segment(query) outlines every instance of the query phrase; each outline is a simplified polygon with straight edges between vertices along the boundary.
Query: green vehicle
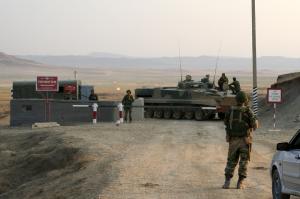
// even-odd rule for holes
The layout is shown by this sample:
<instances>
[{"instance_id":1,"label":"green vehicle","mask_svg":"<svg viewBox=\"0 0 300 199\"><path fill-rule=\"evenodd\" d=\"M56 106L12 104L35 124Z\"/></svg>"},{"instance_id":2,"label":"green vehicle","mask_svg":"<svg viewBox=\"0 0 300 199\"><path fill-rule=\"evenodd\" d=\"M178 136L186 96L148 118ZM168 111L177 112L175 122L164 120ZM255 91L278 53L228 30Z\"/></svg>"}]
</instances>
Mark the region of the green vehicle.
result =
<instances>
[{"instance_id":1,"label":"green vehicle","mask_svg":"<svg viewBox=\"0 0 300 199\"><path fill-rule=\"evenodd\" d=\"M146 88L139 88L135 90L135 98L144 98L145 108L145 117L149 118L182 119L193 120L191 119L200 120L209 120L214 119L217 112L220 119L223 119L226 112L230 105L235 105L235 96L233 95L227 94L227 92L221 92L213 88L213 84L208 82L188 80L179 82L177 87Z\"/></svg>"}]
</instances>

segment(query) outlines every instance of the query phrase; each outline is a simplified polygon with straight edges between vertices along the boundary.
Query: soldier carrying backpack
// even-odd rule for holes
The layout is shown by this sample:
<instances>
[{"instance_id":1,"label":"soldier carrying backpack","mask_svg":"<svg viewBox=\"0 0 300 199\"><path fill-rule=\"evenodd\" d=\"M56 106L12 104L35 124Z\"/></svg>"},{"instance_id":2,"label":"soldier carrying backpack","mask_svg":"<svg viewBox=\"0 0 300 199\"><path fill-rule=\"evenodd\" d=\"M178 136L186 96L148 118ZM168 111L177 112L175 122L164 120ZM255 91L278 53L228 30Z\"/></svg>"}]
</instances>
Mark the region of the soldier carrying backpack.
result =
<instances>
[{"instance_id":1,"label":"soldier carrying backpack","mask_svg":"<svg viewBox=\"0 0 300 199\"><path fill-rule=\"evenodd\" d=\"M226 127L226 140L229 144L227 163L225 170L225 182L223 186L224 189L228 189L230 185L230 181L233 176L236 165L239 163L239 169L238 171L239 177L237 185L237 189L244 189L244 180L247 176L247 167L250 160L251 147L252 141L252 132L258 127L256 118L251 109L246 105L248 101L247 96L245 92L241 91L236 96L237 106L233 106L226 114L224 122Z\"/></svg>"}]
</instances>

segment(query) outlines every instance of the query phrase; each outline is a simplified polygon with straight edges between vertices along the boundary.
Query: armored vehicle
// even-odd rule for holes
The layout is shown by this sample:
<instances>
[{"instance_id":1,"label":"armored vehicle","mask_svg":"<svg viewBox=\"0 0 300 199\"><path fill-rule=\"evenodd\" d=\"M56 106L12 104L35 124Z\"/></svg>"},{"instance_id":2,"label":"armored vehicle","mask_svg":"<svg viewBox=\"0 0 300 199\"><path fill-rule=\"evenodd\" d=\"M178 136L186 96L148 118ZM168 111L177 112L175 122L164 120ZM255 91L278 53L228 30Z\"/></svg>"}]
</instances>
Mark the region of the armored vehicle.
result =
<instances>
[{"instance_id":1,"label":"armored vehicle","mask_svg":"<svg viewBox=\"0 0 300 199\"><path fill-rule=\"evenodd\" d=\"M221 92L213 88L213 84L208 82L188 80L184 80L179 82L177 87L144 88L139 88L135 90L135 98L144 98L145 108L145 117L161 118L170 119L170 118L177 119L186 119L190 120L194 119L199 120L209 120L215 118L217 112L220 119L224 119L225 111L232 105L236 105L235 96L227 93L228 92Z\"/></svg>"}]
</instances>

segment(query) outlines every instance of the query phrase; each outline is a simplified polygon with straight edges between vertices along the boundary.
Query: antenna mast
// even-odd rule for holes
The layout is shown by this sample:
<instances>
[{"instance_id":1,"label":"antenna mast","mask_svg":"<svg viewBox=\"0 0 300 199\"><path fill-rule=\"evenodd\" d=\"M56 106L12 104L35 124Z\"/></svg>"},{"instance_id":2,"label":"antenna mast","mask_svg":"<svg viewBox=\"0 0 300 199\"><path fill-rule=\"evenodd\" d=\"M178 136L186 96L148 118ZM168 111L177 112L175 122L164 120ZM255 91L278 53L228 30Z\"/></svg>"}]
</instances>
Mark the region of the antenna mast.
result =
<instances>
[{"instance_id":1,"label":"antenna mast","mask_svg":"<svg viewBox=\"0 0 300 199\"><path fill-rule=\"evenodd\" d=\"M218 54L216 60L216 62L214 74L213 84L213 88L215 88L215 82L216 74L219 62L220 58L220 54L222 46L222 42L221 42L219 47Z\"/></svg>"},{"instance_id":2,"label":"antenna mast","mask_svg":"<svg viewBox=\"0 0 300 199\"><path fill-rule=\"evenodd\" d=\"M182 70L182 65L181 54L181 50L179 45L179 61L180 71L181 79L181 83L183 81Z\"/></svg>"}]
</instances>

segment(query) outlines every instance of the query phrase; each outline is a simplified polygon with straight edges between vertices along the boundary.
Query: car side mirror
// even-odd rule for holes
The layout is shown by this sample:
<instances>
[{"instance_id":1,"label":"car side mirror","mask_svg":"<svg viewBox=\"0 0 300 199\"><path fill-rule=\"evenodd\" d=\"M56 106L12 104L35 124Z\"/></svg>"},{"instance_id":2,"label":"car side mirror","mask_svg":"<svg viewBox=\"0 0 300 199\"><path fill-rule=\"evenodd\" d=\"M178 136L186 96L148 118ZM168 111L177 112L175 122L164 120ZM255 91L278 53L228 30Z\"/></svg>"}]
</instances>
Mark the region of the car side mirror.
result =
<instances>
[{"instance_id":1,"label":"car side mirror","mask_svg":"<svg viewBox=\"0 0 300 199\"><path fill-rule=\"evenodd\" d=\"M280 151L286 151L290 150L290 144L286 142L282 143L278 143L277 146L277 150Z\"/></svg>"}]
</instances>

